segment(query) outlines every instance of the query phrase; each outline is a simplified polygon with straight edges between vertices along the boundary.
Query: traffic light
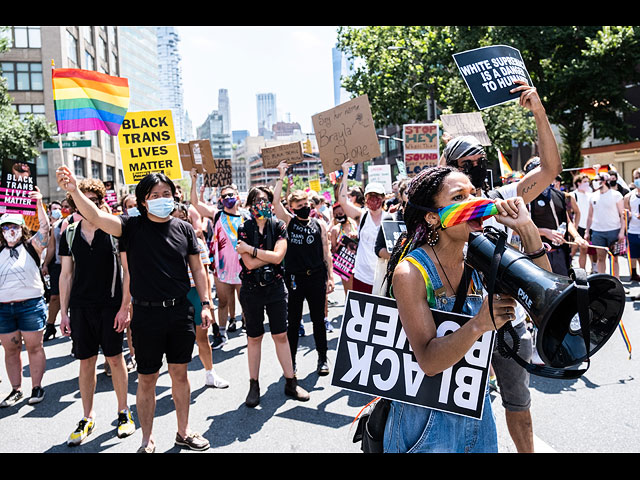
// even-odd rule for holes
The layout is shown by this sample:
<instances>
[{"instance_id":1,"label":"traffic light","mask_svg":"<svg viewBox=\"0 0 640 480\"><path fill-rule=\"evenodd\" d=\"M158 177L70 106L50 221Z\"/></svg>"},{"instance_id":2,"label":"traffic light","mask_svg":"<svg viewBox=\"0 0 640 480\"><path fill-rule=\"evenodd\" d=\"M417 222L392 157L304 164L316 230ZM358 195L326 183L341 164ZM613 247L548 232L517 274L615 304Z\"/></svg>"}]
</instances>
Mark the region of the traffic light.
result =
<instances>
[{"instance_id":1,"label":"traffic light","mask_svg":"<svg viewBox=\"0 0 640 480\"><path fill-rule=\"evenodd\" d=\"M311 154L312 152L312 147L310 139L308 139L303 142L303 149L304 153Z\"/></svg>"}]
</instances>

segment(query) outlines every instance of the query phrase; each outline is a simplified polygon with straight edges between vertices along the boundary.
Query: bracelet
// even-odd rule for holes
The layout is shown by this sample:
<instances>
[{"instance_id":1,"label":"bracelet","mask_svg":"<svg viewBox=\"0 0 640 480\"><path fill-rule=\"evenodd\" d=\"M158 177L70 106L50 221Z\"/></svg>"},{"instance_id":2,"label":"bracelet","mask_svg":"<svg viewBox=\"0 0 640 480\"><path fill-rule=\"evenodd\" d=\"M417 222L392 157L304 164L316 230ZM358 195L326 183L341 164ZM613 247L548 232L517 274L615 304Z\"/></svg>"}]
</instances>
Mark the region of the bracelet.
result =
<instances>
[{"instance_id":1,"label":"bracelet","mask_svg":"<svg viewBox=\"0 0 640 480\"><path fill-rule=\"evenodd\" d=\"M254 247L254 252L253 250L252 257L255 258L256 258L257 254L257 247Z\"/></svg>"},{"instance_id":2,"label":"bracelet","mask_svg":"<svg viewBox=\"0 0 640 480\"><path fill-rule=\"evenodd\" d=\"M525 255L530 259L534 259L539 258L546 254L546 249L544 245L543 243L543 245L540 249L530 253L525 252L524 255Z\"/></svg>"}]
</instances>

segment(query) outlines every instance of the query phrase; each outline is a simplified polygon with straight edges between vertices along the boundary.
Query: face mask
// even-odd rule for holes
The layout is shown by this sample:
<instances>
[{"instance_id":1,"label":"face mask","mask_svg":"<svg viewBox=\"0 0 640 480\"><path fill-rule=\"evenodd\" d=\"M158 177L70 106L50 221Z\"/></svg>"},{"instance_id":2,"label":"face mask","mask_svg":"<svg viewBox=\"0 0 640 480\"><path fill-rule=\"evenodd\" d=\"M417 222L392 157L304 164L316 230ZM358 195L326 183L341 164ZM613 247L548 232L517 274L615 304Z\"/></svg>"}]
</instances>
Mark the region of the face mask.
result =
<instances>
[{"instance_id":1,"label":"face mask","mask_svg":"<svg viewBox=\"0 0 640 480\"><path fill-rule=\"evenodd\" d=\"M601 188L601 184L600 181L593 180L592 186L593 190L597 190Z\"/></svg>"},{"instance_id":2,"label":"face mask","mask_svg":"<svg viewBox=\"0 0 640 480\"><path fill-rule=\"evenodd\" d=\"M140 216L140 213L137 207L136 208L135 206L128 209L127 210L127 215L131 217Z\"/></svg>"},{"instance_id":3,"label":"face mask","mask_svg":"<svg viewBox=\"0 0 640 480\"><path fill-rule=\"evenodd\" d=\"M382 205L382 198L377 196L370 196L366 201L366 205L369 209L370 210L375 211L379 209Z\"/></svg>"},{"instance_id":4,"label":"face mask","mask_svg":"<svg viewBox=\"0 0 640 480\"><path fill-rule=\"evenodd\" d=\"M271 203L267 200L260 200L259 202L251 206L250 210L253 216L258 219L266 219L271 218L272 214L272 207Z\"/></svg>"},{"instance_id":5,"label":"face mask","mask_svg":"<svg viewBox=\"0 0 640 480\"><path fill-rule=\"evenodd\" d=\"M589 184L580 183L578 186L578 190L584 192L588 191L590 189Z\"/></svg>"},{"instance_id":6,"label":"face mask","mask_svg":"<svg viewBox=\"0 0 640 480\"><path fill-rule=\"evenodd\" d=\"M464 168L463 171L469 178L474 187L478 188L482 188L485 182L487 171L486 161L481 161L475 166Z\"/></svg>"},{"instance_id":7,"label":"face mask","mask_svg":"<svg viewBox=\"0 0 640 480\"><path fill-rule=\"evenodd\" d=\"M498 210L493 200L478 198L462 202L456 203L440 208L432 208L420 206L409 202L407 204L422 211L437 212L440 218L442 228L446 228L466 222L470 220L479 219L484 219L497 214Z\"/></svg>"},{"instance_id":8,"label":"face mask","mask_svg":"<svg viewBox=\"0 0 640 480\"><path fill-rule=\"evenodd\" d=\"M634 179L634 185L638 188L640 188L640 178L638 179Z\"/></svg>"},{"instance_id":9,"label":"face mask","mask_svg":"<svg viewBox=\"0 0 640 480\"><path fill-rule=\"evenodd\" d=\"M335 216L336 220L340 223L343 224L347 222L347 216L345 215L337 215L339 216Z\"/></svg>"},{"instance_id":10,"label":"face mask","mask_svg":"<svg viewBox=\"0 0 640 480\"><path fill-rule=\"evenodd\" d=\"M617 184L617 180L609 180L607 183L607 185L611 188L615 188L615 187Z\"/></svg>"},{"instance_id":11,"label":"face mask","mask_svg":"<svg viewBox=\"0 0 640 480\"><path fill-rule=\"evenodd\" d=\"M18 241L19 241L22 236L22 228L17 228L19 229L15 229L3 230L3 235L8 244L14 243Z\"/></svg>"},{"instance_id":12,"label":"face mask","mask_svg":"<svg viewBox=\"0 0 640 480\"><path fill-rule=\"evenodd\" d=\"M304 206L302 207L297 209L293 209L293 212L298 218L303 219L308 219L311 210L310 206Z\"/></svg>"},{"instance_id":13,"label":"face mask","mask_svg":"<svg viewBox=\"0 0 640 480\"><path fill-rule=\"evenodd\" d=\"M148 212L160 218L167 218L175 208L175 203L173 198L156 198L158 199L147 200L147 208Z\"/></svg>"},{"instance_id":14,"label":"face mask","mask_svg":"<svg viewBox=\"0 0 640 480\"><path fill-rule=\"evenodd\" d=\"M227 197L222 200L222 204L224 208L230 209L234 207L237 201L238 200L234 197Z\"/></svg>"},{"instance_id":15,"label":"face mask","mask_svg":"<svg viewBox=\"0 0 640 480\"><path fill-rule=\"evenodd\" d=\"M61 210L57 209L52 211L51 212L51 216L52 218L57 220L57 219L61 218L62 214Z\"/></svg>"}]
</instances>

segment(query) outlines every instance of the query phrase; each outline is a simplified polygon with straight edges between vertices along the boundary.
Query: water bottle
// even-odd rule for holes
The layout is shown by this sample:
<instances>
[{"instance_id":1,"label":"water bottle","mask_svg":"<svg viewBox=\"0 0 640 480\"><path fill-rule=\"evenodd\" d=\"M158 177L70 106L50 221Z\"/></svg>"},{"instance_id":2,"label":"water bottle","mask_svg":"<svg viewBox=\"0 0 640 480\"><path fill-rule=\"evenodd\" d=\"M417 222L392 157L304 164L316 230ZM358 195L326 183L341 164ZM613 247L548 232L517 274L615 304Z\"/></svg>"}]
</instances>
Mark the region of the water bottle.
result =
<instances>
[{"instance_id":1,"label":"water bottle","mask_svg":"<svg viewBox=\"0 0 640 480\"><path fill-rule=\"evenodd\" d=\"M557 232L564 237L566 230L566 222L562 222L559 226L558 225ZM556 244L554 241L554 245L557 246L561 244Z\"/></svg>"}]
</instances>

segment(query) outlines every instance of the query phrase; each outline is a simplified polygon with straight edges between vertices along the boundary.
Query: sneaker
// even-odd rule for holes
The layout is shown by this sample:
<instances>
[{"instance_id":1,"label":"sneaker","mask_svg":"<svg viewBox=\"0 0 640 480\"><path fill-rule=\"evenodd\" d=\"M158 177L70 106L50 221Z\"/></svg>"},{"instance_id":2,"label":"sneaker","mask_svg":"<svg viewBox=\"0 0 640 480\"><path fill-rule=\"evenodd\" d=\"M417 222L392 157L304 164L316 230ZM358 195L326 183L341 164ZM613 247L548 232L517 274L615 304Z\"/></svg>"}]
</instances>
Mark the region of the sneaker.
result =
<instances>
[{"instance_id":1,"label":"sneaker","mask_svg":"<svg viewBox=\"0 0 640 480\"><path fill-rule=\"evenodd\" d=\"M330 372L330 370L328 362L326 358L324 359L319 359L318 362L317 371L318 375L323 376L327 376Z\"/></svg>"},{"instance_id":2,"label":"sneaker","mask_svg":"<svg viewBox=\"0 0 640 480\"><path fill-rule=\"evenodd\" d=\"M227 332L233 332L237 331L237 325L235 320L230 320L227 326Z\"/></svg>"},{"instance_id":3,"label":"sneaker","mask_svg":"<svg viewBox=\"0 0 640 480\"><path fill-rule=\"evenodd\" d=\"M20 390L13 389L11 393L4 399L2 403L0 403L0 408L3 408L12 406L19 402L23 397L24 395L22 391Z\"/></svg>"},{"instance_id":4,"label":"sneaker","mask_svg":"<svg viewBox=\"0 0 640 480\"><path fill-rule=\"evenodd\" d=\"M211 344L212 349L219 349L227 343L227 337L222 335L215 335Z\"/></svg>"},{"instance_id":5,"label":"sneaker","mask_svg":"<svg viewBox=\"0 0 640 480\"><path fill-rule=\"evenodd\" d=\"M135 424L132 417L131 411L127 409L128 410L123 410L118 413L118 419L117 434L118 438L124 438L134 433L135 431Z\"/></svg>"},{"instance_id":6,"label":"sneaker","mask_svg":"<svg viewBox=\"0 0 640 480\"><path fill-rule=\"evenodd\" d=\"M136 369L136 362L134 357L127 353L126 362L127 371L130 372Z\"/></svg>"},{"instance_id":7,"label":"sneaker","mask_svg":"<svg viewBox=\"0 0 640 480\"><path fill-rule=\"evenodd\" d=\"M494 376L490 376L489 381L489 387L490 391L498 392L497 379L495 375Z\"/></svg>"},{"instance_id":8,"label":"sneaker","mask_svg":"<svg viewBox=\"0 0 640 480\"><path fill-rule=\"evenodd\" d=\"M104 366L105 374L109 377L111 377L112 376L110 364L109 365L108 361L105 361Z\"/></svg>"},{"instance_id":9,"label":"sneaker","mask_svg":"<svg viewBox=\"0 0 640 480\"><path fill-rule=\"evenodd\" d=\"M209 387L220 388L225 388L229 387L229 382L224 379L216 374L214 370L205 372L205 385Z\"/></svg>"},{"instance_id":10,"label":"sneaker","mask_svg":"<svg viewBox=\"0 0 640 480\"><path fill-rule=\"evenodd\" d=\"M155 445L156 444L148 444L139 447L136 453L155 453L156 448Z\"/></svg>"},{"instance_id":11,"label":"sneaker","mask_svg":"<svg viewBox=\"0 0 640 480\"><path fill-rule=\"evenodd\" d=\"M84 417L81 421L79 421L76 429L69 437L67 444L69 446L75 446L80 444L87 436L91 434L95 426L95 422L92 418Z\"/></svg>"},{"instance_id":12,"label":"sneaker","mask_svg":"<svg viewBox=\"0 0 640 480\"><path fill-rule=\"evenodd\" d=\"M38 386L38 387L33 387L31 396L28 401L28 405L29 403L31 405L39 403L44 399L44 390L42 387Z\"/></svg>"},{"instance_id":13,"label":"sneaker","mask_svg":"<svg viewBox=\"0 0 640 480\"><path fill-rule=\"evenodd\" d=\"M175 444L181 446L185 446L192 450L201 451L209 449L210 445L208 440L207 440L197 433L191 433L188 437L183 438L178 434L176 434Z\"/></svg>"},{"instance_id":14,"label":"sneaker","mask_svg":"<svg viewBox=\"0 0 640 480\"><path fill-rule=\"evenodd\" d=\"M324 319L325 327L327 332L332 332L334 331L334 327L332 326L330 321L326 318Z\"/></svg>"}]
</instances>

